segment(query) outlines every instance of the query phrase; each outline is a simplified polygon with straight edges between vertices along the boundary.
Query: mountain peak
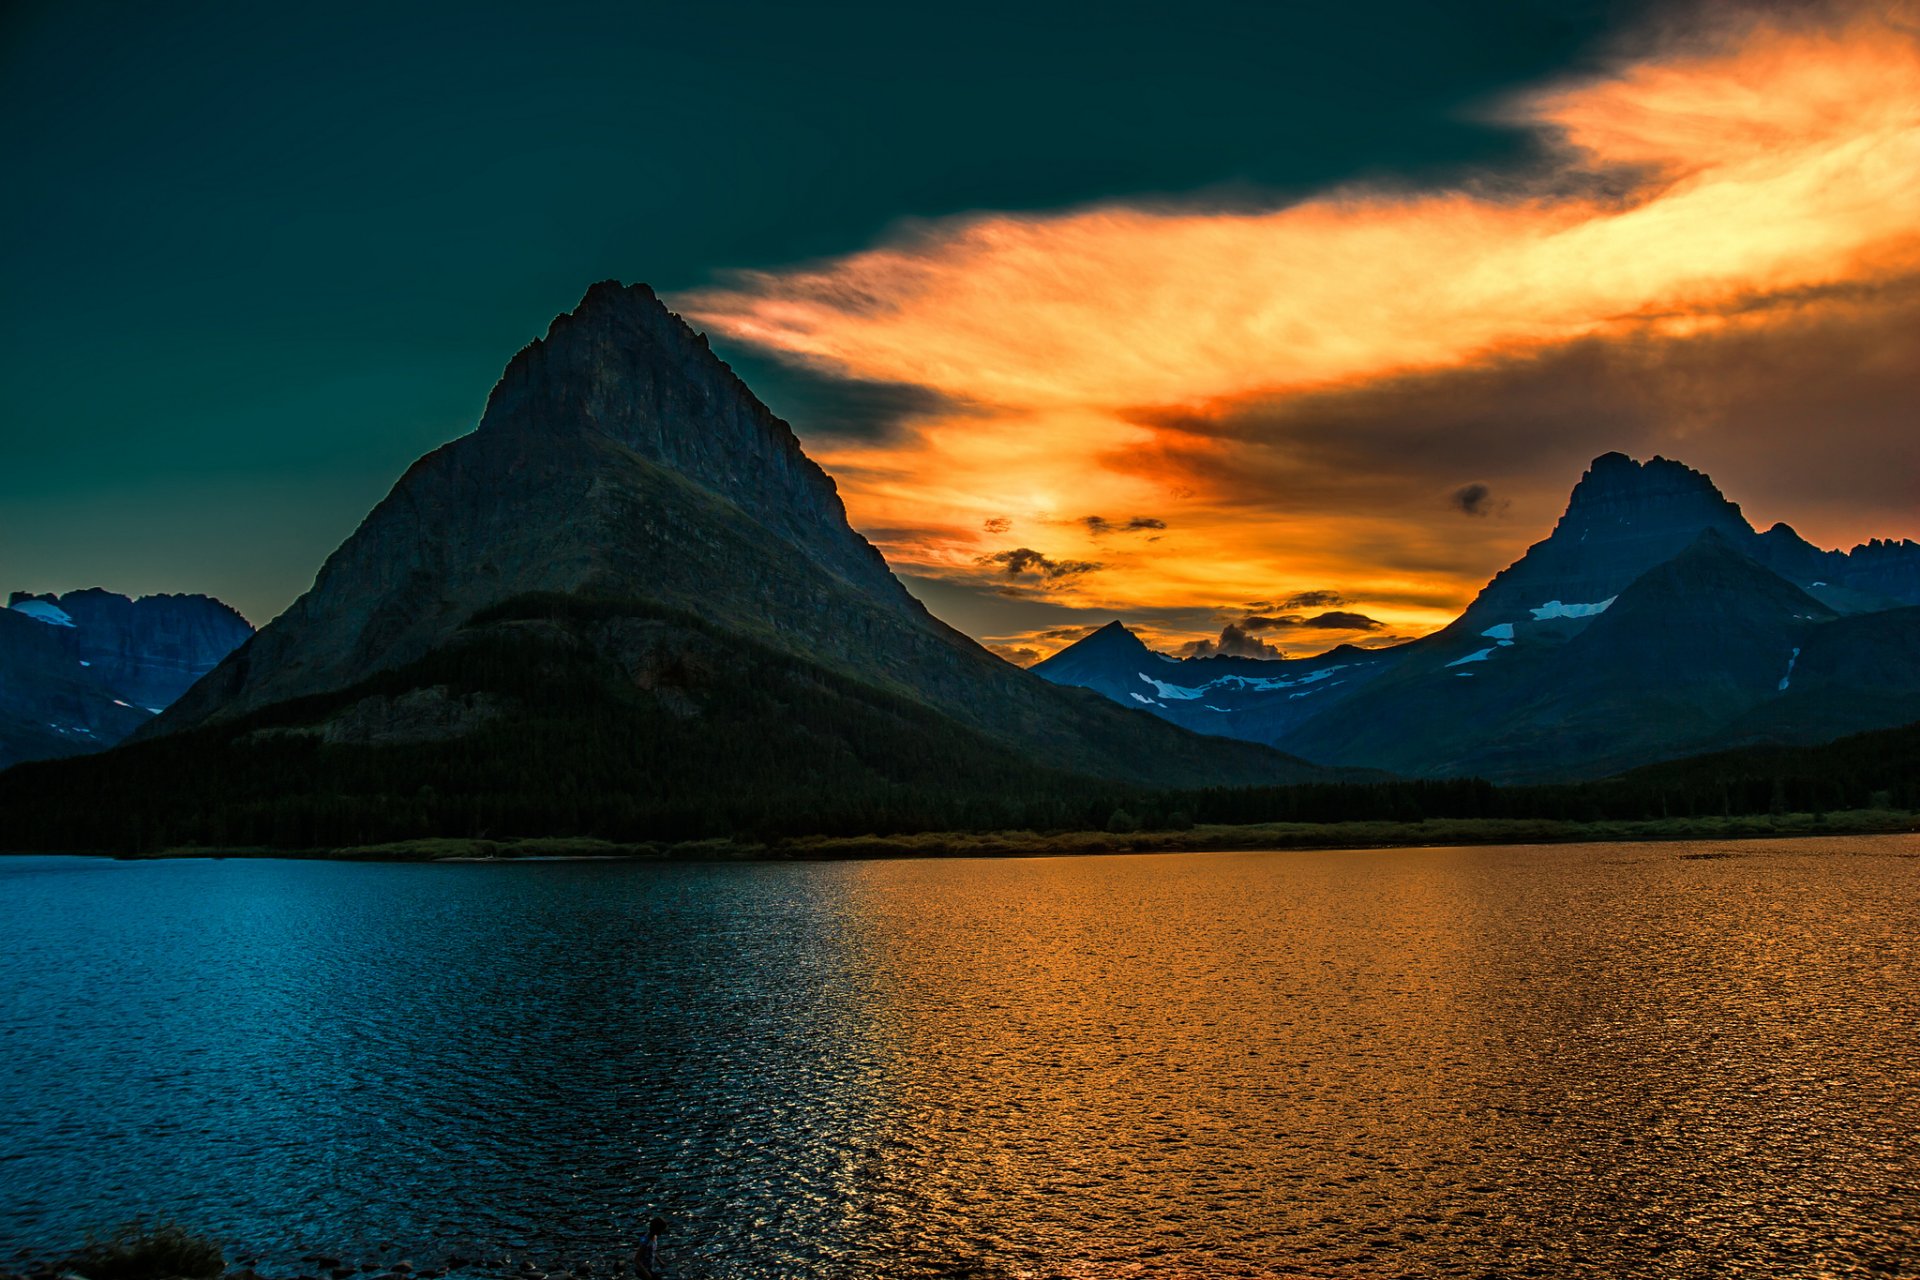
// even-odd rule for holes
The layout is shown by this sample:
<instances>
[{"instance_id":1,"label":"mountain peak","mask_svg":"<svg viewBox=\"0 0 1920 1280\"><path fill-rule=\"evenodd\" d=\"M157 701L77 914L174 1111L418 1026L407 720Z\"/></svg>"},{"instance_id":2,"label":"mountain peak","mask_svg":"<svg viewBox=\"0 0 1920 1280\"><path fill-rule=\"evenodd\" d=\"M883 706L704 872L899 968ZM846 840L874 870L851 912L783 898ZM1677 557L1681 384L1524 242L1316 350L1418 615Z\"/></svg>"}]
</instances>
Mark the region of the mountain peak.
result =
<instances>
[{"instance_id":1,"label":"mountain peak","mask_svg":"<svg viewBox=\"0 0 1920 1280\"><path fill-rule=\"evenodd\" d=\"M847 525L845 509L832 479L805 452L789 425L770 411L712 350L706 338L666 306L648 285L605 280L591 286L573 310L555 318L544 335L516 353L491 394L476 435L524 455L535 466L560 438L609 441L731 503L771 532L806 548L837 576L884 591L899 607L918 608L891 577L878 553Z\"/></svg>"},{"instance_id":2,"label":"mountain peak","mask_svg":"<svg viewBox=\"0 0 1920 1280\"><path fill-rule=\"evenodd\" d=\"M1119 619L1115 619L1097 629L1070 647L1088 646L1112 651L1120 649L1145 653L1151 652L1146 644Z\"/></svg>"},{"instance_id":3,"label":"mountain peak","mask_svg":"<svg viewBox=\"0 0 1920 1280\"><path fill-rule=\"evenodd\" d=\"M611 382L631 383L636 375L677 367L729 383L728 391L752 403L770 422L778 422L711 351L705 338L664 305L648 284L605 280L591 285L573 309L553 317L544 336L530 341L514 355L490 395L480 429L543 428L599 425L603 398L582 393Z\"/></svg>"},{"instance_id":4,"label":"mountain peak","mask_svg":"<svg viewBox=\"0 0 1920 1280\"><path fill-rule=\"evenodd\" d=\"M1489 611L1507 613L1556 599L1567 602L1596 602L1613 597L1644 572L1682 552L1705 531L1714 530L1733 547L1746 551L1758 538L1737 505L1727 500L1705 473L1656 454L1644 463L1616 450L1596 457L1571 492L1567 508L1548 538L1530 548L1524 557L1494 578L1469 611L1474 619Z\"/></svg>"},{"instance_id":5,"label":"mountain peak","mask_svg":"<svg viewBox=\"0 0 1920 1280\"><path fill-rule=\"evenodd\" d=\"M1127 664L1153 659L1157 657L1122 621L1115 619L1091 632L1031 668L1051 679L1071 683L1070 674L1086 668L1102 668L1115 662Z\"/></svg>"},{"instance_id":6,"label":"mountain peak","mask_svg":"<svg viewBox=\"0 0 1920 1280\"><path fill-rule=\"evenodd\" d=\"M1737 505L1728 501L1705 473L1656 454L1644 464L1617 450L1596 457L1572 491L1562 525L1583 515L1618 517L1624 514L1657 511L1677 515L1708 516L1718 522L1745 522Z\"/></svg>"}]
</instances>

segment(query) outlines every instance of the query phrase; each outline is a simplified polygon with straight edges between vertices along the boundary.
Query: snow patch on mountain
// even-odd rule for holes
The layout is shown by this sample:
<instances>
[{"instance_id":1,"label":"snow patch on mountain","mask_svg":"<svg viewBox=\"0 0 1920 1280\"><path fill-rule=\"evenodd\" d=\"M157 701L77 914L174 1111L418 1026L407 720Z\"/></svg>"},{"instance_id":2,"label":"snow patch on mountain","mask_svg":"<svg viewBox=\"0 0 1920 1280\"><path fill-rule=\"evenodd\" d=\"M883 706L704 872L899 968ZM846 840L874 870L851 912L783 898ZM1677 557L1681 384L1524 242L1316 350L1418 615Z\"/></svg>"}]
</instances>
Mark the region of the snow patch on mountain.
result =
<instances>
[{"instance_id":1,"label":"snow patch on mountain","mask_svg":"<svg viewBox=\"0 0 1920 1280\"><path fill-rule=\"evenodd\" d=\"M1490 657L1494 651L1494 647L1487 647L1473 652L1447 663L1447 667L1455 667L1476 662L1484 661Z\"/></svg>"},{"instance_id":2,"label":"snow patch on mountain","mask_svg":"<svg viewBox=\"0 0 1920 1280\"><path fill-rule=\"evenodd\" d=\"M63 610L52 604L40 600L27 599L14 602L10 607L14 611L46 624L70 628L77 626L72 617Z\"/></svg>"},{"instance_id":3,"label":"snow patch on mountain","mask_svg":"<svg viewBox=\"0 0 1920 1280\"><path fill-rule=\"evenodd\" d=\"M1793 647L1790 655L1785 674L1779 682L1777 690L1783 692L1788 690L1792 673L1801 651L1800 647Z\"/></svg>"},{"instance_id":4,"label":"snow patch on mountain","mask_svg":"<svg viewBox=\"0 0 1920 1280\"><path fill-rule=\"evenodd\" d=\"M1204 688L1188 688L1156 680L1144 673L1137 673L1140 679L1153 687L1161 697L1177 700L1198 700L1203 696Z\"/></svg>"},{"instance_id":5,"label":"snow patch on mountain","mask_svg":"<svg viewBox=\"0 0 1920 1280\"><path fill-rule=\"evenodd\" d=\"M1530 609L1535 621L1544 621L1555 618L1577 618L1593 616L1604 612L1618 597L1610 597L1605 600L1593 603L1564 603L1556 599Z\"/></svg>"}]
</instances>

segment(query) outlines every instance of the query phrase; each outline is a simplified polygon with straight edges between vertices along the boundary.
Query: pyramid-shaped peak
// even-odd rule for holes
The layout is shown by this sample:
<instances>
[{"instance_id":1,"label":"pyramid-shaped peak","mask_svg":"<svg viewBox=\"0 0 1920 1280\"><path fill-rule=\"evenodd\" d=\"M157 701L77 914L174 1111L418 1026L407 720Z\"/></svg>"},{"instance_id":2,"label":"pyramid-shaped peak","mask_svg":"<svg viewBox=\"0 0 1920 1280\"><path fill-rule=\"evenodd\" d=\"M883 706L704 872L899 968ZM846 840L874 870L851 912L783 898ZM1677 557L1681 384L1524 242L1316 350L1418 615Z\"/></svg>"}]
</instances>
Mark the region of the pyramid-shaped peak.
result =
<instances>
[{"instance_id":1,"label":"pyramid-shaped peak","mask_svg":"<svg viewBox=\"0 0 1920 1280\"><path fill-rule=\"evenodd\" d=\"M1115 662L1126 666L1153 655L1152 651L1117 618L1094 630L1035 665L1033 669L1044 674L1084 669L1089 663L1104 667Z\"/></svg>"},{"instance_id":2,"label":"pyramid-shaped peak","mask_svg":"<svg viewBox=\"0 0 1920 1280\"><path fill-rule=\"evenodd\" d=\"M1120 620L1115 619L1093 631L1076 644L1083 645L1092 645L1107 648L1121 648L1145 650L1148 646Z\"/></svg>"},{"instance_id":3,"label":"pyramid-shaped peak","mask_svg":"<svg viewBox=\"0 0 1920 1280\"><path fill-rule=\"evenodd\" d=\"M1621 592L1616 609L1635 604L1646 597L1678 598L1689 611L1725 614L1731 608L1767 607L1777 612L1784 608L1790 616L1813 618L1831 616L1831 610L1754 559L1737 541L1716 528L1704 529L1678 554L1647 572ZM1679 608L1669 600L1662 609ZM1633 612L1629 606L1619 616Z\"/></svg>"},{"instance_id":4,"label":"pyramid-shaped peak","mask_svg":"<svg viewBox=\"0 0 1920 1280\"><path fill-rule=\"evenodd\" d=\"M649 286L608 280L590 286L575 309L554 319L545 336L520 349L495 387L477 432L515 456L546 457L560 437L602 439L671 471L736 506L773 532L812 550L839 575L906 600L876 552L849 528L834 482L805 453L789 425L770 411L713 352L705 338L664 305Z\"/></svg>"}]
</instances>

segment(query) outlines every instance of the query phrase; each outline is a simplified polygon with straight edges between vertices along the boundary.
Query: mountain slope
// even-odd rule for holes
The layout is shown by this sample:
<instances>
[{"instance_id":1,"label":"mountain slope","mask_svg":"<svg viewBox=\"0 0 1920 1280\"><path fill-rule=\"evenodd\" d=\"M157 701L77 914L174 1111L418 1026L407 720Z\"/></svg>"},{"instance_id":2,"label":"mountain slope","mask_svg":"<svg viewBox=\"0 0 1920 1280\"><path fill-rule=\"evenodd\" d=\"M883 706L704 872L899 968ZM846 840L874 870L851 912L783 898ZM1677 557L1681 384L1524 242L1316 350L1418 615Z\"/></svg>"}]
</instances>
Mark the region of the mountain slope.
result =
<instances>
[{"instance_id":1,"label":"mountain slope","mask_svg":"<svg viewBox=\"0 0 1920 1280\"><path fill-rule=\"evenodd\" d=\"M95 588L56 596L14 592L0 616L0 768L20 760L57 758L106 749L144 725L251 634L251 628L237 612L215 599L197 595L159 595L133 599Z\"/></svg>"},{"instance_id":2,"label":"mountain slope","mask_svg":"<svg viewBox=\"0 0 1920 1280\"><path fill-rule=\"evenodd\" d=\"M1328 761L1364 761L1427 776L1471 774L1501 781L1604 774L1716 744L1731 721L1777 693L1779 683L1810 635L1836 616L1825 606L1740 553L1711 529L1677 556L1644 574L1580 627L1520 643L1496 641L1477 658L1431 651L1356 697L1333 714L1323 714L1288 740ZM1521 635L1520 624L1494 625L1500 635Z\"/></svg>"},{"instance_id":3,"label":"mountain slope","mask_svg":"<svg viewBox=\"0 0 1920 1280\"><path fill-rule=\"evenodd\" d=\"M644 288L602 284L510 362L476 431L419 459L323 567L311 589L144 732L143 739L228 722L288 700L339 690L421 659L453 639L476 612L534 592L637 601L697 616L715 627L896 695L910 698L1038 763L1089 776L1168 783L1278 781L1314 775L1314 769L1277 753L1179 732L1090 695L1055 688L1003 662L930 615L893 577L880 555L848 525L833 483L698 336Z\"/></svg>"},{"instance_id":4,"label":"mountain slope","mask_svg":"<svg viewBox=\"0 0 1920 1280\"><path fill-rule=\"evenodd\" d=\"M993 827L1101 826L1116 805L1115 784L1048 767L912 698L846 677L781 649L649 602L535 594L484 611L423 657L338 691L271 705L241 716L80 760L20 767L0 775L0 848L137 852L182 845L324 847L434 836L502 837L565 834L629 841ZM1162 741L1171 731L1146 717L1122 714Z\"/></svg>"}]
</instances>

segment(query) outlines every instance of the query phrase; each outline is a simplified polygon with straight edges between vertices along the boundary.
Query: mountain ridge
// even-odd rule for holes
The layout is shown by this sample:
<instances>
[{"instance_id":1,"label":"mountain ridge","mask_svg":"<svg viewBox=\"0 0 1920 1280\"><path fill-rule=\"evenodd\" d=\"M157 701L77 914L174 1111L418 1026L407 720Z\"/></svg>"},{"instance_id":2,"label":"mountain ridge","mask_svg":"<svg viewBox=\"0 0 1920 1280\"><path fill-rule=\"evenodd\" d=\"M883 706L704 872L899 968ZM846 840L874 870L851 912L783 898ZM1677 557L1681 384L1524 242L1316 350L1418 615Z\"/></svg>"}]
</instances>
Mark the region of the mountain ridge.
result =
<instances>
[{"instance_id":1,"label":"mountain ridge","mask_svg":"<svg viewBox=\"0 0 1920 1280\"><path fill-rule=\"evenodd\" d=\"M1418 640L1387 648L1285 660L1246 659L1230 679L1201 679L1191 660L1142 670L1112 638L1097 652L1083 640L1033 667L1042 677L1077 682L1193 729L1267 742L1320 763L1376 768L1426 777L1471 773L1517 782L1587 777L1685 752L1882 728L1920 712L1920 664L1898 621L1920 598L1920 544L1873 539L1846 553L1815 548L1782 522L1759 534L1704 473L1658 455L1646 463L1608 452L1582 473L1554 530L1494 576L1454 622ZM1677 588L1661 597L1666 619L1640 607L1664 577L1691 570L1704 558L1719 566L1699 583L1719 602L1719 618L1702 616ZM1740 689L1738 698L1704 701L1664 687L1667 677ZM1785 665L1802 647L1820 677L1790 697ZM1781 643L1777 621L1798 615L1806 644ZM1730 622L1770 599L1773 611L1746 632ZM1712 644L1693 644L1671 624L1684 617L1692 632L1715 630ZM1852 655L1856 674L1822 656L1843 647ZM1581 712L1573 691L1606 711L1597 717ZM1317 688L1306 688L1302 676L1316 668L1328 672ZM1628 671L1629 658L1650 673L1643 679Z\"/></svg>"},{"instance_id":2,"label":"mountain ridge","mask_svg":"<svg viewBox=\"0 0 1920 1280\"><path fill-rule=\"evenodd\" d=\"M108 748L149 722L252 633L252 626L232 607L207 595L164 593L132 598L95 587L55 594L13 590L0 614L0 768L17 761L70 756Z\"/></svg>"}]
</instances>

